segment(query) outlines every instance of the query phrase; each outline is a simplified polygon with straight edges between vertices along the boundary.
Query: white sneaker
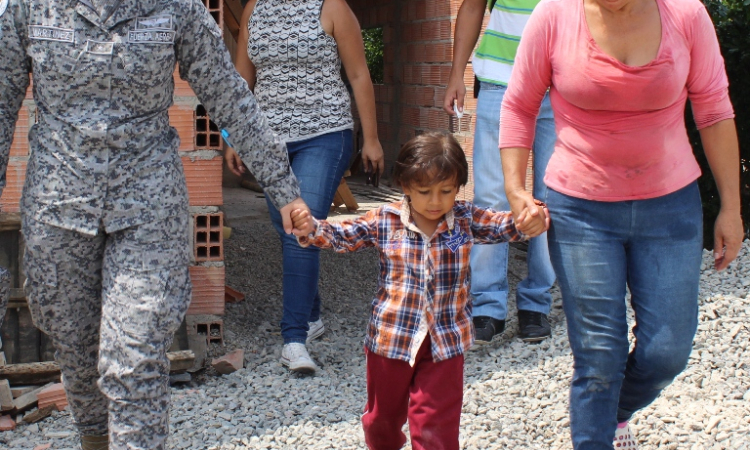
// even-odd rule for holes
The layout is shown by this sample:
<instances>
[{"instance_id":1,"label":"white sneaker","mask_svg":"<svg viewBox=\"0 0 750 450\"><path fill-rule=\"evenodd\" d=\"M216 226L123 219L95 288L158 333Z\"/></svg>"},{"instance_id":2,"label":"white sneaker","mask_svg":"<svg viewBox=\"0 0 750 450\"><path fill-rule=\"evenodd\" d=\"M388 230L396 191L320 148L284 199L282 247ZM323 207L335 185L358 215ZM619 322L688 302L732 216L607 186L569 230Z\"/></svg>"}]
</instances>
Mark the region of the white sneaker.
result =
<instances>
[{"instance_id":1,"label":"white sneaker","mask_svg":"<svg viewBox=\"0 0 750 450\"><path fill-rule=\"evenodd\" d=\"M309 343L313 340L321 336L325 331L325 327L321 319L316 320L318 321L312 322L308 322L309 328L307 334L306 342Z\"/></svg>"},{"instance_id":2,"label":"white sneaker","mask_svg":"<svg viewBox=\"0 0 750 450\"><path fill-rule=\"evenodd\" d=\"M628 423L623 427L618 427L613 441L613 447L618 450L637 450L637 443L635 437L630 428Z\"/></svg>"},{"instance_id":3,"label":"white sneaker","mask_svg":"<svg viewBox=\"0 0 750 450\"><path fill-rule=\"evenodd\" d=\"M316 365L309 355L304 344L297 343L284 344L280 361L281 361L282 365L286 366L291 370L298 373L309 374L313 374L317 369Z\"/></svg>"}]
</instances>

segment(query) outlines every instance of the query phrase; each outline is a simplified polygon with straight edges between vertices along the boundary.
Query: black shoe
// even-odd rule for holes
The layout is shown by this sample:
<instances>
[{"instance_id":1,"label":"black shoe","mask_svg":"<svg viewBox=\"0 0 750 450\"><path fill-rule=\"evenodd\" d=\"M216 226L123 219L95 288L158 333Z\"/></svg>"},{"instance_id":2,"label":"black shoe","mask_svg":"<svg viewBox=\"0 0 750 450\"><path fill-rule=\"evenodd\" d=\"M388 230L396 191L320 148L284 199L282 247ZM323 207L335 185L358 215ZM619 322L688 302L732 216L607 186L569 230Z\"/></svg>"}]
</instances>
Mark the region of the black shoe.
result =
<instances>
[{"instance_id":1,"label":"black shoe","mask_svg":"<svg viewBox=\"0 0 750 450\"><path fill-rule=\"evenodd\" d=\"M503 332L505 328L505 320L500 320L485 316L474 316L473 321L475 332L475 342L478 344L488 344L492 340L494 336Z\"/></svg>"},{"instance_id":2,"label":"black shoe","mask_svg":"<svg viewBox=\"0 0 750 450\"><path fill-rule=\"evenodd\" d=\"M546 315L538 312L519 310L518 315L520 335L520 339L526 342L539 342L551 336L551 328Z\"/></svg>"}]
</instances>

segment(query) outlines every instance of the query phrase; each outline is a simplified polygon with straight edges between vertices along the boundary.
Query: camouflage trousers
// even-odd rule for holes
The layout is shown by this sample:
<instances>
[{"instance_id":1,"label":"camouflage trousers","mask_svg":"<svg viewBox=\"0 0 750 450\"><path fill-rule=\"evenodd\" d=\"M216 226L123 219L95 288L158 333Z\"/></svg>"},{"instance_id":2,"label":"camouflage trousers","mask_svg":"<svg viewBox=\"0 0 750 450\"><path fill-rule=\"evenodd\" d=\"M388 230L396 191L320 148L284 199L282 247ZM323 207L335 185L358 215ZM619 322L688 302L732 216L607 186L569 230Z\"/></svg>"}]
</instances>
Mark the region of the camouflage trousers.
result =
<instances>
[{"instance_id":1,"label":"camouflage trousers","mask_svg":"<svg viewBox=\"0 0 750 450\"><path fill-rule=\"evenodd\" d=\"M189 305L191 288L188 270L189 256L188 213L110 233L101 232L92 236L52 226L24 217L22 230L26 241L24 260L28 301L34 324L51 337L56 349L55 357L62 370L64 386L75 423L81 435L109 435L111 449L165 449L168 432L168 412L170 399L168 349Z\"/></svg>"}]
</instances>

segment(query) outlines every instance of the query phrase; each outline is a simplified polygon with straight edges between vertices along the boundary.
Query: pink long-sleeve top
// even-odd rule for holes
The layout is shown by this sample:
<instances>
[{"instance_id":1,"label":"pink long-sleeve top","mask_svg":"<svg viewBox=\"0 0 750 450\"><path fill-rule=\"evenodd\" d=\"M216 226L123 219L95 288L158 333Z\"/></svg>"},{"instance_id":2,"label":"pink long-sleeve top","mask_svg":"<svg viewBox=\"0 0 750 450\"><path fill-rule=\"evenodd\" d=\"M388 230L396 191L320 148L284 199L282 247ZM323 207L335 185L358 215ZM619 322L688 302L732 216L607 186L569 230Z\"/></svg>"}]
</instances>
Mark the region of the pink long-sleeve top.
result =
<instances>
[{"instance_id":1,"label":"pink long-sleeve top","mask_svg":"<svg viewBox=\"0 0 750 450\"><path fill-rule=\"evenodd\" d=\"M584 14L583 0L543 0L534 10L523 33L510 83L502 104L500 135L500 148L518 147L531 148L534 137L535 121L541 100L549 88L558 138L545 177L547 187L574 197L600 201L618 201L653 198L675 192L700 176L700 169L692 153L684 122L685 100L690 99L695 120L699 129L734 116L727 89L728 83L714 27L705 8L699 0L657 0L662 28L660 48L654 60L644 66L634 67L623 64L600 49L590 34Z\"/></svg>"}]
</instances>

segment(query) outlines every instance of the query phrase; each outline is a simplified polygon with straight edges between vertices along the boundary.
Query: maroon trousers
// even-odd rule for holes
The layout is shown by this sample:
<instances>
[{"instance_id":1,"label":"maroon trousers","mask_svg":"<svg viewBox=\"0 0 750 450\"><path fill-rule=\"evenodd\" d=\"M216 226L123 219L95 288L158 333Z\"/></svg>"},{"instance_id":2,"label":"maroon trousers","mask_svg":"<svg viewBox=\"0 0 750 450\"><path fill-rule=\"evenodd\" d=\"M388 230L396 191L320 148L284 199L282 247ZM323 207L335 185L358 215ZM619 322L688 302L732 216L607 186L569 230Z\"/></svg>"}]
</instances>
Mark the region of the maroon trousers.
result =
<instances>
[{"instance_id":1,"label":"maroon trousers","mask_svg":"<svg viewBox=\"0 0 750 450\"><path fill-rule=\"evenodd\" d=\"M368 399L362 419L366 444L370 450L399 450L407 440L401 428L408 418L413 450L459 450L459 429L463 392L463 355L438 362L433 361L430 349L431 341L428 337L419 349L413 368L406 362L379 356L365 349L367 366L367 391Z\"/></svg>"}]
</instances>

